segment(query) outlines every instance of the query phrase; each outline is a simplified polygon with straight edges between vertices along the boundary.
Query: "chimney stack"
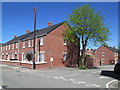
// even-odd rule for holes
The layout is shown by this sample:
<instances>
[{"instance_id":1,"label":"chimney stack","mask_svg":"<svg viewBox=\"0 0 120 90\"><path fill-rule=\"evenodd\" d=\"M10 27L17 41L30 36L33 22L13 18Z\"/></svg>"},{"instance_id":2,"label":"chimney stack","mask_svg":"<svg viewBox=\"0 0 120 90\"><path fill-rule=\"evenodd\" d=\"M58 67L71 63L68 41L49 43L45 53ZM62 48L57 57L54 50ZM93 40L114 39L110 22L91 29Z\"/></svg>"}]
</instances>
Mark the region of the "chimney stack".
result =
<instances>
[{"instance_id":1,"label":"chimney stack","mask_svg":"<svg viewBox=\"0 0 120 90\"><path fill-rule=\"evenodd\" d=\"M48 22L48 26L51 26L52 24L52 22Z\"/></svg>"},{"instance_id":2,"label":"chimney stack","mask_svg":"<svg viewBox=\"0 0 120 90\"><path fill-rule=\"evenodd\" d=\"M26 33L30 33L30 30L26 30Z\"/></svg>"},{"instance_id":3,"label":"chimney stack","mask_svg":"<svg viewBox=\"0 0 120 90\"><path fill-rule=\"evenodd\" d=\"M14 39L15 38L18 36L14 35Z\"/></svg>"}]
</instances>

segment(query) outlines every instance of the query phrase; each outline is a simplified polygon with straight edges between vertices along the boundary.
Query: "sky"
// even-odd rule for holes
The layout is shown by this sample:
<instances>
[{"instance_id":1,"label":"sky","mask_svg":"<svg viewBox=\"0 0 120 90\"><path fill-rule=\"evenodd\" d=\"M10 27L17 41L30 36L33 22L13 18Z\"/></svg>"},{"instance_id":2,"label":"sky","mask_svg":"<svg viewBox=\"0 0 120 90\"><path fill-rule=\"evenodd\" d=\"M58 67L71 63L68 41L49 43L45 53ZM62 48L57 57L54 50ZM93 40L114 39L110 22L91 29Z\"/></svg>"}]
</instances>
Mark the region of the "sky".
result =
<instances>
[{"instance_id":1,"label":"sky","mask_svg":"<svg viewBox=\"0 0 120 90\"><path fill-rule=\"evenodd\" d=\"M112 33L113 34L109 37L111 40L112 41L108 42L109 46L118 46L118 6L117 2L3 2L2 5L2 43L5 43L10 40L14 38L13 36L15 35L19 36L25 34L27 29L28 30L33 31L34 29L34 13L33 8L37 8L37 17L36 15L37 20L37 24L36 29L41 29L47 27L47 23L50 22L51 22L54 24L56 24L64 21L68 21L68 18L71 13L72 15L72 10L73 10L81 6L86 4L90 4L92 8L94 8L96 12L99 11L101 11L101 15L103 15L105 19L104 22L105 23L110 23L111 28L110 29L110 33ZM96 47L92 47L90 44L88 48L98 48Z\"/></svg>"}]
</instances>

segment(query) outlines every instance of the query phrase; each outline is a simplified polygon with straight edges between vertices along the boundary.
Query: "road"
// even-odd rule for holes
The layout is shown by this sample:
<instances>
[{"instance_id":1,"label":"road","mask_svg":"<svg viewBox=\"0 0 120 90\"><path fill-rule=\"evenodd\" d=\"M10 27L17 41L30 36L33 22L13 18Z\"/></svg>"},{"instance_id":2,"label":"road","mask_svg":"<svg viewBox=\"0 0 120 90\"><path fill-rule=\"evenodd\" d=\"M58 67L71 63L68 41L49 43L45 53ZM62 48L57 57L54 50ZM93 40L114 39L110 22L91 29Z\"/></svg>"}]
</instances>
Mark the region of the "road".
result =
<instances>
[{"instance_id":1,"label":"road","mask_svg":"<svg viewBox=\"0 0 120 90\"><path fill-rule=\"evenodd\" d=\"M118 88L118 80L114 78L100 74L103 72L101 71L113 71L113 65L102 66L97 69L79 70L80 69L68 68L58 68L50 69L32 70L30 69L17 67L5 65L1 65L2 67L2 85L7 87L8 88L110 88ZM114 84L116 85L111 85Z\"/></svg>"}]
</instances>

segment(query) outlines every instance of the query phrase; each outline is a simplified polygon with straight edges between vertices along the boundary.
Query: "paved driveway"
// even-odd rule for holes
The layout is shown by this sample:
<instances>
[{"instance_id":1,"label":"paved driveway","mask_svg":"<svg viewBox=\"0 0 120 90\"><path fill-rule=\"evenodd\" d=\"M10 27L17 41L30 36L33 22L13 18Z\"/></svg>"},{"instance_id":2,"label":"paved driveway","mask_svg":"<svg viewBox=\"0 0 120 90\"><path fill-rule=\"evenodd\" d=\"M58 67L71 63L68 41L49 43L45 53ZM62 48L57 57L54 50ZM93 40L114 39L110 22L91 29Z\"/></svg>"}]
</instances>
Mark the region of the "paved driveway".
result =
<instances>
[{"instance_id":1,"label":"paved driveway","mask_svg":"<svg viewBox=\"0 0 120 90\"><path fill-rule=\"evenodd\" d=\"M103 74L104 75L100 74L104 71L108 71L113 72L113 65L103 66L99 67L99 69L95 69L81 70L70 68L58 68L50 69L38 70L34 70L23 68L16 67L4 65L2 65L2 79L3 85L5 85L9 88L109 88L113 82L118 82L118 80L114 78L107 76ZM116 85L112 85L116 88L119 87Z\"/></svg>"}]
</instances>

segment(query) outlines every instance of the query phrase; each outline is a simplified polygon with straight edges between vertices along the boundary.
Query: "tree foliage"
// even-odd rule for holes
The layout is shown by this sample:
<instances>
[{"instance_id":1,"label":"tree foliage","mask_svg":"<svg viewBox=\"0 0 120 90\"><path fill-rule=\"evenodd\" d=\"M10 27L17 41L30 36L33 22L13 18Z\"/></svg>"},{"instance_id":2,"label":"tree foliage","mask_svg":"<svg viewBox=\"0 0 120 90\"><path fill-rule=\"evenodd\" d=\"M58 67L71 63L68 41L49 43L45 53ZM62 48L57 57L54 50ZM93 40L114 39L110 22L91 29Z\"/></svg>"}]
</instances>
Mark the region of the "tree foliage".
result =
<instances>
[{"instance_id":1,"label":"tree foliage","mask_svg":"<svg viewBox=\"0 0 120 90\"><path fill-rule=\"evenodd\" d=\"M80 43L82 47L80 48L82 48L82 52L81 59L82 65L84 65L84 60L85 52L86 48L89 43L89 42L93 42L91 43L96 46L96 45L105 44L107 44L105 43L111 39L108 38L110 34L109 30L110 32L109 28L109 24L105 24L103 21L104 19L102 15L100 15L100 12L94 12L96 11L92 8L91 7L90 5L85 5L83 6L78 8L74 10L73 11L73 12L69 17L68 19L72 29L67 31L66 34L67 37L64 38L68 39L71 40L71 41L76 43L77 44L75 41L76 41L76 38L74 38L74 35L77 35L79 38L81 42Z\"/></svg>"}]
</instances>

